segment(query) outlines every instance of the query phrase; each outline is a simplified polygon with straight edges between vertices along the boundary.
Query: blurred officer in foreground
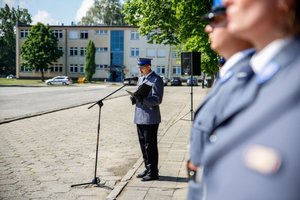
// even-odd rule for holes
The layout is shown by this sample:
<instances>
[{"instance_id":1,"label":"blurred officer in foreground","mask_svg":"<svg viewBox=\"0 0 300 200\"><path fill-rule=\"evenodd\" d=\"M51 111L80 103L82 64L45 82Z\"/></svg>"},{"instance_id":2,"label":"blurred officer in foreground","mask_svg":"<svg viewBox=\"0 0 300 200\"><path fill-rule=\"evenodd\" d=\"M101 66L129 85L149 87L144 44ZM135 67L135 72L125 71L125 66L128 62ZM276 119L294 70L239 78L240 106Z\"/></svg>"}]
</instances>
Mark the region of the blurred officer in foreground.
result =
<instances>
[{"instance_id":1,"label":"blurred officer in foreground","mask_svg":"<svg viewBox=\"0 0 300 200\"><path fill-rule=\"evenodd\" d=\"M161 117L160 113L159 104L161 104L163 98L164 86L162 78L153 71L151 69L151 59L143 58L138 58L138 66L140 70L141 76L138 80L137 86L139 87L144 83L148 85L152 86L152 88L148 95L143 97L131 97L132 104L136 104L134 122L137 126L138 137L142 153L145 166L145 170L141 173L137 175L138 178L142 178L142 181L147 181L156 180L159 178L158 169L158 157L157 136L158 128L161 121Z\"/></svg>"},{"instance_id":2,"label":"blurred officer in foreground","mask_svg":"<svg viewBox=\"0 0 300 200\"><path fill-rule=\"evenodd\" d=\"M300 163L299 151L300 131L300 81L299 77L300 71L300 59L299 54L300 50L299 29L300 24L299 13L299 0L223 0L227 7L228 23L228 31L253 43L257 51L250 62L255 74L255 86L245 89L244 96L253 100L251 104L239 112L236 117L227 119L224 123L219 125L214 134L214 143L206 144L202 158L204 171L203 177L206 185L206 200L228 199L233 200L264 200L268 199L277 200L300 200L300 175L299 171Z\"/></svg>"},{"instance_id":3,"label":"blurred officer in foreground","mask_svg":"<svg viewBox=\"0 0 300 200\"><path fill-rule=\"evenodd\" d=\"M242 39L236 37L229 33L227 29L227 23L225 11L225 8L220 1L215 1L211 12L204 17L209 23L204 30L208 33L211 43L211 48L222 56L227 60L220 70L218 79L204 101L196 111L194 120L191 131L190 146L190 160L187 165L190 179L189 183L188 200L201 199L202 193L202 184L201 180L202 170L202 154L205 148L205 144L214 141L213 133L217 126L229 117L228 115L234 112L242 107L247 106L248 102L243 101L239 104L235 104L231 106L229 112L227 109L231 103L231 99L236 93L236 96L241 93L245 86L251 78L253 74L249 65L250 58L254 51L250 43Z\"/></svg>"}]
</instances>

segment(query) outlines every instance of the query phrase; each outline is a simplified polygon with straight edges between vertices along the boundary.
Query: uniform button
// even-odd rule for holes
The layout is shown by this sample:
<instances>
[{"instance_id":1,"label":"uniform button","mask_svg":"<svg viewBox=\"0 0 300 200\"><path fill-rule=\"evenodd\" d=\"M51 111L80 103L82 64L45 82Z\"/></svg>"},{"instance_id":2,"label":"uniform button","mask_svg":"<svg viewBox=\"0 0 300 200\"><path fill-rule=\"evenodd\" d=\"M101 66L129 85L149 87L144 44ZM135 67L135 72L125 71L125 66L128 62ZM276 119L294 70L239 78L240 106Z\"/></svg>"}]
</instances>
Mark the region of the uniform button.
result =
<instances>
[{"instance_id":1,"label":"uniform button","mask_svg":"<svg viewBox=\"0 0 300 200\"><path fill-rule=\"evenodd\" d=\"M213 134L209 137L209 141L212 143L215 143L217 139L217 136L214 134Z\"/></svg>"}]
</instances>

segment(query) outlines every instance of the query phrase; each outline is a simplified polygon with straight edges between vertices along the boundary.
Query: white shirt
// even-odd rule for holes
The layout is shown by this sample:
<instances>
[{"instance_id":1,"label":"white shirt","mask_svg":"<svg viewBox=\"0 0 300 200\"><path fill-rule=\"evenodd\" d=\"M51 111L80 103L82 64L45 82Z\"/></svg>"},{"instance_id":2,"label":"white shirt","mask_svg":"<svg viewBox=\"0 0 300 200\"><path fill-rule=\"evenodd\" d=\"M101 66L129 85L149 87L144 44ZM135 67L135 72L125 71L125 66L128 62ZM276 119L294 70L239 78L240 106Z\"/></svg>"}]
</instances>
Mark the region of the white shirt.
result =
<instances>
[{"instance_id":1,"label":"white shirt","mask_svg":"<svg viewBox=\"0 0 300 200\"><path fill-rule=\"evenodd\" d=\"M254 49L250 48L252 49L247 49L234 54L234 55L231 56L225 63L220 70L220 74L219 72L220 78L223 78L228 71L238 62L248 55L254 51Z\"/></svg>"},{"instance_id":2,"label":"white shirt","mask_svg":"<svg viewBox=\"0 0 300 200\"><path fill-rule=\"evenodd\" d=\"M274 41L269 44L259 52L257 53L251 58L250 63L252 68L256 75L257 74L262 74L264 70L264 68L274 57L277 53L279 53L282 48L290 42L292 41L292 37L288 37L290 38L278 39Z\"/></svg>"}]
</instances>

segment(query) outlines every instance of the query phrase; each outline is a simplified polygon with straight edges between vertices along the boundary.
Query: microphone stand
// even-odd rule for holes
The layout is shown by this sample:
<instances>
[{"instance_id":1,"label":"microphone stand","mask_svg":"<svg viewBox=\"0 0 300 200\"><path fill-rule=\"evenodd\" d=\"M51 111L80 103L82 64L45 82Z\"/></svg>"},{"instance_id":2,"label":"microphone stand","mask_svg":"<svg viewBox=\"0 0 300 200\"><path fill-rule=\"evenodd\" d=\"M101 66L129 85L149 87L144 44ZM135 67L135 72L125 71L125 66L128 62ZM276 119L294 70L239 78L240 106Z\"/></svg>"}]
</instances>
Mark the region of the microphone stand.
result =
<instances>
[{"instance_id":1,"label":"microphone stand","mask_svg":"<svg viewBox=\"0 0 300 200\"><path fill-rule=\"evenodd\" d=\"M97 171L98 153L99 142L100 128L100 123L101 113L101 109L103 105L103 100L107 98L113 94L120 90L126 86L126 84L125 84L119 88L103 98L93 104L89 107L87 108L89 109L96 105L100 106L99 107L98 128L97 131L96 153L95 164L95 166L94 177L91 182L76 184L70 186L72 187L86 185L93 184L91 185L96 185L98 187L102 186L100 184L101 181L99 177L97 177Z\"/></svg>"}]
</instances>

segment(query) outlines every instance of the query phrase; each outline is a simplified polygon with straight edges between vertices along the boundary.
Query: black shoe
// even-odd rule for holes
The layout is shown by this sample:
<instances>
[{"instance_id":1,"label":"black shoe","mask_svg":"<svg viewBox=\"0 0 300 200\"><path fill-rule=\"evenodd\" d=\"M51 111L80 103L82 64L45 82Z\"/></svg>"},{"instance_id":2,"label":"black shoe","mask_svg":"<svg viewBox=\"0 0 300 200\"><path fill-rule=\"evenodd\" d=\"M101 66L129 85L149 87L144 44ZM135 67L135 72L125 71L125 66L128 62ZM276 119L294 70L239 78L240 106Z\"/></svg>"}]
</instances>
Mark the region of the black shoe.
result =
<instances>
[{"instance_id":1,"label":"black shoe","mask_svg":"<svg viewBox=\"0 0 300 200\"><path fill-rule=\"evenodd\" d=\"M160 178L158 177L160 176L156 175L147 174L147 175L143 177L141 181L148 181L157 180Z\"/></svg>"},{"instance_id":2,"label":"black shoe","mask_svg":"<svg viewBox=\"0 0 300 200\"><path fill-rule=\"evenodd\" d=\"M147 175L148 171L146 168L142 173L140 173L135 177L139 178L142 178Z\"/></svg>"}]
</instances>

